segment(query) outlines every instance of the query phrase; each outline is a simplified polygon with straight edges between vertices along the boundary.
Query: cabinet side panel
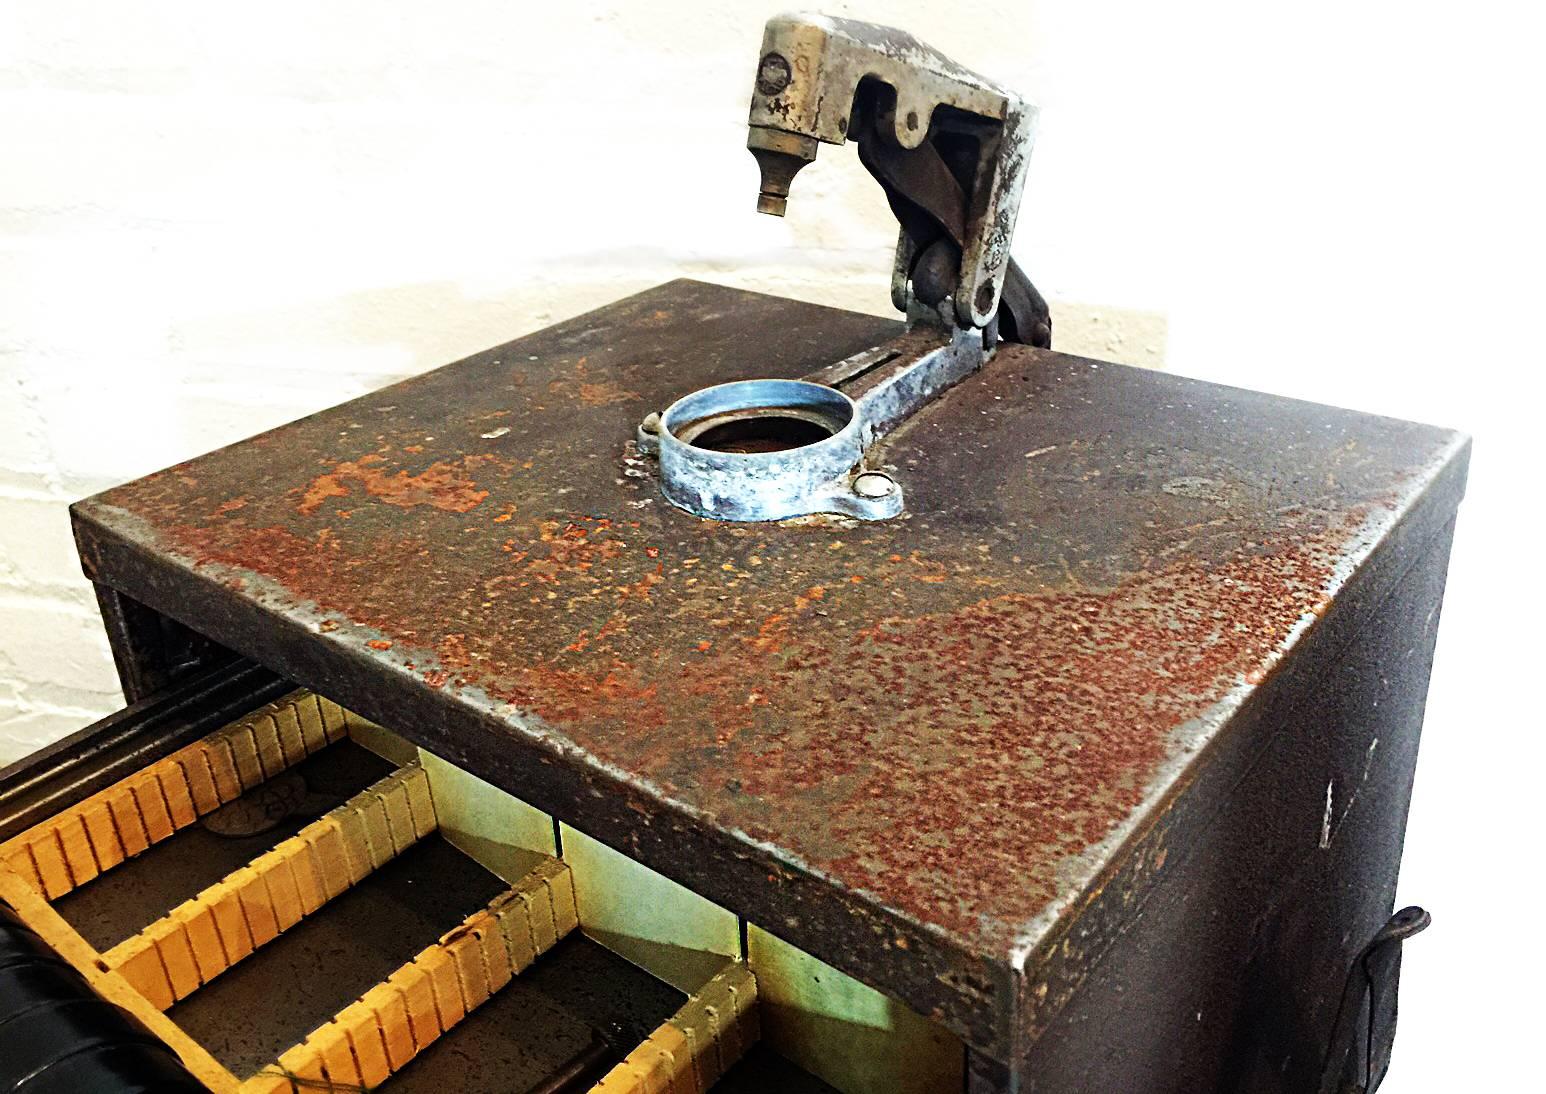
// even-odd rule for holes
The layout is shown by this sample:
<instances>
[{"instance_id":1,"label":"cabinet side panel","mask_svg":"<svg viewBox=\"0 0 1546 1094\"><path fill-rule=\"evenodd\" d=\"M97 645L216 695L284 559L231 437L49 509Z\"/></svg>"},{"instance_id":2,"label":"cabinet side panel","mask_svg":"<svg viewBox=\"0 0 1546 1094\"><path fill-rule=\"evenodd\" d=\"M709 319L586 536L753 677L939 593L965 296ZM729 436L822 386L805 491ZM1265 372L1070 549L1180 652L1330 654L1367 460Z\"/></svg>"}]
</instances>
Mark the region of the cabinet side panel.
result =
<instances>
[{"instance_id":1,"label":"cabinet side panel","mask_svg":"<svg viewBox=\"0 0 1546 1094\"><path fill-rule=\"evenodd\" d=\"M1315 652L1284 668L1245 731L1265 742L1209 819L1155 853L1170 862L1144 907L1022 1059L1020 1090L1048 1094L1095 1090L1247 1094L1316 1089L1344 978L1354 956L1391 915L1452 532L1452 523L1425 548L1392 592L1349 641L1312 643Z\"/></svg>"}]
</instances>

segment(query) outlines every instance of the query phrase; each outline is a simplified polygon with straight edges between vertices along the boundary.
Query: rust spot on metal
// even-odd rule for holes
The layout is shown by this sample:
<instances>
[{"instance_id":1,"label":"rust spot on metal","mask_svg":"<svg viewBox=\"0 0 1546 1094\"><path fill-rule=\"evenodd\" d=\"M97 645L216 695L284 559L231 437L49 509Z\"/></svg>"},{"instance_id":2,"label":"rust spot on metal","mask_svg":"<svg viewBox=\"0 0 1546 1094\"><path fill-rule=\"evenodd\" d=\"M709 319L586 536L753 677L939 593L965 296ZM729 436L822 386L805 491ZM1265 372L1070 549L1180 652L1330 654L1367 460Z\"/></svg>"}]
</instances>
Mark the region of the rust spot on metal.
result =
<instances>
[{"instance_id":1,"label":"rust spot on metal","mask_svg":"<svg viewBox=\"0 0 1546 1094\"><path fill-rule=\"evenodd\" d=\"M614 403L635 401L641 398L638 393L624 390L614 384L602 382L600 383L582 383L578 385L577 394L581 402L588 406L604 406Z\"/></svg>"},{"instance_id":2,"label":"rust spot on metal","mask_svg":"<svg viewBox=\"0 0 1546 1094\"><path fill-rule=\"evenodd\" d=\"M489 496L489 491L480 488L470 479L470 472L479 465L492 462L491 456L468 456L457 459L437 461L415 474L403 469L392 472L385 470L386 457L376 453L340 462L331 471L315 477L305 489L297 511L305 515L314 514L327 499L349 496L354 485L362 488L368 496L405 510L424 504L446 512L462 513L473 509Z\"/></svg>"},{"instance_id":3,"label":"rust spot on metal","mask_svg":"<svg viewBox=\"0 0 1546 1094\"><path fill-rule=\"evenodd\" d=\"M1107 836L1139 804L1178 727L1202 714L1233 687L1258 678L1294 628L1320 605L1337 551L1362 517L1354 512L1329 523L1308 516L1213 563L1190 557L1129 575L1106 589L1061 580L982 596L984 553L942 558L895 550L906 538L895 528L877 528L852 541L799 530L777 543L705 527L672 552L635 522L585 516L506 525L466 563L484 576L477 586L403 600L404 590L448 586L439 556L404 541L333 562L308 541L277 528L179 528L179 540L204 560L239 565L279 579L292 594L435 653L422 678L435 688L476 687L559 729L587 749L759 838L773 838L844 885L972 940L1000 944L1057 896L1061 864ZM807 580L758 580L769 571ZM377 592L389 579L397 595Z\"/></svg>"},{"instance_id":4,"label":"rust spot on metal","mask_svg":"<svg viewBox=\"0 0 1546 1094\"><path fill-rule=\"evenodd\" d=\"M587 357L580 356L568 374L552 380L547 386L549 393L562 396L572 394L580 404L589 407L602 407L614 404L639 401L643 398L639 392L627 389L610 377L593 375Z\"/></svg>"}]
</instances>

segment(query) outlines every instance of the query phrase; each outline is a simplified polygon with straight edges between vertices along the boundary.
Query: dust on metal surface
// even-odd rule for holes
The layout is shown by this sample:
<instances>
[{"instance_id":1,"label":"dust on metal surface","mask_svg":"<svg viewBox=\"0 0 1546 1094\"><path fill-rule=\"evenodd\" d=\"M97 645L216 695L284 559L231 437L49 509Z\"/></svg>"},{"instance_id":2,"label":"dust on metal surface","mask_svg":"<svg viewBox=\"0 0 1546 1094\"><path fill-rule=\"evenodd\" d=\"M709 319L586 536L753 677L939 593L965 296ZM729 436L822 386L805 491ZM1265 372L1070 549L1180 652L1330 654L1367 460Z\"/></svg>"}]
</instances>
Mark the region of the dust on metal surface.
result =
<instances>
[{"instance_id":1,"label":"dust on metal surface","mask_svg":"<svg viewBox=\"0 0 1546 1094\"><path fill-rule=\"evenodd\" d=\"M504 702L511 734L555 733L650 791L982 954L1002 961L1036 917L1085 888L1104 865L1095 848L1124 825L1196 739L1179 731L1265 676L1405 498L1420 487L1410 476L1450 442L1446 432L1012 346L890 440L886 467L909 485L907 516L860 527L823 519L750 526L703 522L669 506L627 445L640 418L694 387L752 375L797 376L881 340L896 328L883 321L700 284L676 283L109 492L82 506L88 524L180 559L281 614L321 613L332 638L411 669L450 699L474 693Z\"/></svg>"}]
</instances>

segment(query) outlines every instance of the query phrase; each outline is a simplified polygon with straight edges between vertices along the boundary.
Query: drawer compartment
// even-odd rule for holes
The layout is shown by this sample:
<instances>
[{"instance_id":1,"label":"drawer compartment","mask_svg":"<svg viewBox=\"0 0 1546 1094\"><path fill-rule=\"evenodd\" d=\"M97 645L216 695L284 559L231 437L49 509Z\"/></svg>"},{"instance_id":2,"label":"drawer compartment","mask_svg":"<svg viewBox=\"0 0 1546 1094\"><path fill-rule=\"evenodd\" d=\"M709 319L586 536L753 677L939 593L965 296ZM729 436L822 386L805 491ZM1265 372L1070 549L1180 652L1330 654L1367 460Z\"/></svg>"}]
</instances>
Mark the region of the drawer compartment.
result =
<instances>
[{"instance_id":1,"label":"drawer compartment","mask_svg":"<svg viewBox=\"0 0 1546 1094\"><path fill-rule=\"evenodd\" d=\"M961 1090L963 1049L942 1029L625 856L318 695L298 690L245 715L42 819L0 844L0 897L103 995L138 1018L212 1091L592 1091L599 1094Z\"/></svg>"}]
</instances>

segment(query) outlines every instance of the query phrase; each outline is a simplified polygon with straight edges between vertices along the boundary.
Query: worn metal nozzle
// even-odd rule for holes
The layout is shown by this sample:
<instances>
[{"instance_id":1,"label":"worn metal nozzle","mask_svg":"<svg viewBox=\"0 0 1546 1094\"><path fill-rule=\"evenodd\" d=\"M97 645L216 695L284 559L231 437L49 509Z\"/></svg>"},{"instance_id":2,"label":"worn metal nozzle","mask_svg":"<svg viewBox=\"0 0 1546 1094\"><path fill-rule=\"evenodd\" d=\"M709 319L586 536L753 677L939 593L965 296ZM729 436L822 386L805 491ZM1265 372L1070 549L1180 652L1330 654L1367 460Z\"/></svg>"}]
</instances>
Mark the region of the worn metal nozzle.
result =
<instances>
[{"instance_id":1,"label":"worn metal nozzle","mask_svg":"<svg viewBox=\"0 0 1546 1094\"><path fill-rule=\"evenodd\" d=\"M787 208L787 194L770 193L765 189L758 193L756 208L758 212L781 217L785 215Z\"/></svg>"},{"instance_id":2,"label":"worn metal nozzle","mask_svg":"<svg viewBox=\"0 0 1546 1094\"><path fill-rule=\"evenodd\" d=\"M748 147L757 161L761 177L757 208L759 212L780 216L785 214L791 183L796 173L815 158L817 146L815 138L796 133L753 125L749 130Z\"/></svg>"}]
</instances>

